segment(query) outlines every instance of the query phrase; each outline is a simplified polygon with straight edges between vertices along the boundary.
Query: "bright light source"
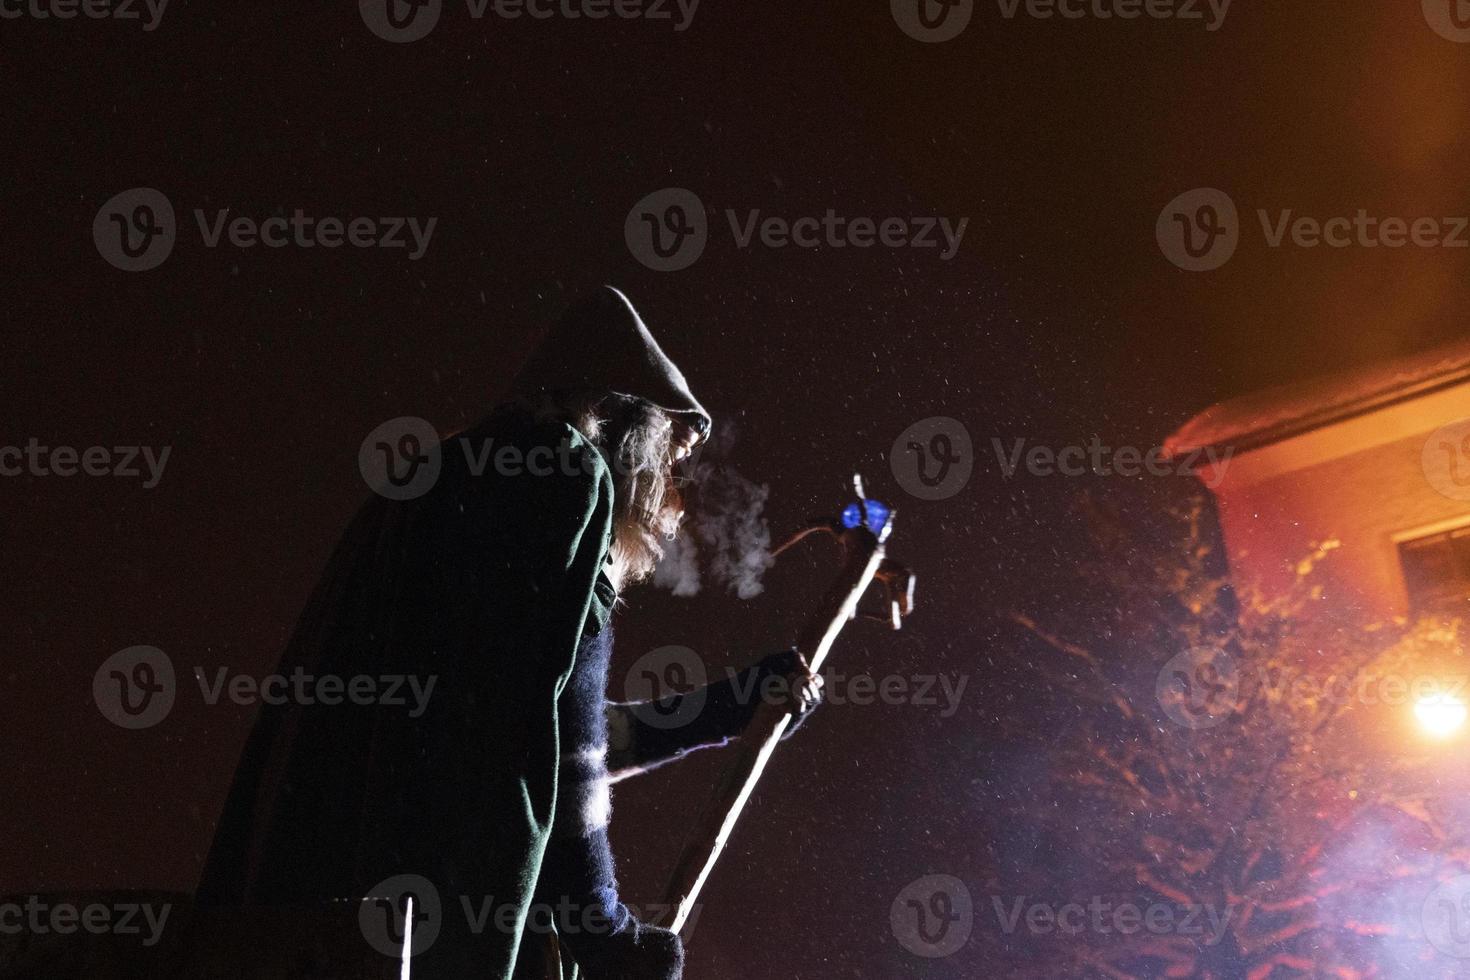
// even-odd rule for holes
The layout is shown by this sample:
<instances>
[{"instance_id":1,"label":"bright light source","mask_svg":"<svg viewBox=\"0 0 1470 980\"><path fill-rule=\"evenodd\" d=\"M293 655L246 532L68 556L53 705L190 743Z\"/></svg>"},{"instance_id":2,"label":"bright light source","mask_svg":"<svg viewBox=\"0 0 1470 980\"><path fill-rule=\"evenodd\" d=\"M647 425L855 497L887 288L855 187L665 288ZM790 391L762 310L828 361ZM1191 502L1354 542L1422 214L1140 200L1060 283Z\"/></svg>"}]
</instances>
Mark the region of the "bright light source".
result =
<instances>
[{"instance_id":1,"label":"bright light source","mask_svg":"<svg viewBox=\"0 0 1470 980\"><path fill-rule=\"evenodd\" d=\"M1427 733L1438 738L1448 738L1459 730L1470 716L1470 711L1463 700L1453 695L1445 693L1436 693L1422 697L1415 705L1415 713L1421 725Z\"/></svg>"}]
</instances>

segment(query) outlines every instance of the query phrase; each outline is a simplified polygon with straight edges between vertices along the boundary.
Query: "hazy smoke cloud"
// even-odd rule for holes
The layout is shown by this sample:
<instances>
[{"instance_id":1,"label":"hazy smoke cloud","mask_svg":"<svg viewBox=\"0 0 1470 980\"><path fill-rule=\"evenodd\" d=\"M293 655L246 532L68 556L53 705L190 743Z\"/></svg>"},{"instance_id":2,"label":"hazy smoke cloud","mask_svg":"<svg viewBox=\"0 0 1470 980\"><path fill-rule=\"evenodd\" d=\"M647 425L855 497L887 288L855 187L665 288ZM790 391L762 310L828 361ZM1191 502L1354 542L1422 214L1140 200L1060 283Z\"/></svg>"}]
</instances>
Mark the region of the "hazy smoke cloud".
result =
<instances>
[{"instance_id":1,"label":"hazy smoke cloud","mask_svg":"<svg viewBox=\"0 0 1470 980\"><path fill-rule=\"evenodd\" d=\"M1316 881L1320 922L1340 926L1353 922L1355 929L1342 929L1343 955L1356 965L1375 965L1384 980L1416 980L1441 973L1426 973L1426 957L1434 954L1425 931L1437 930L1426 918L1425 902L1437 885L1464 873L1462 867L1424 846L1427 828L1405 810L1387 810L1370 816L1338 835L1323 849L1320 862L1307 881ZM1464 941L1453 932L1446 932L1441 938ZM1449 920L1458 930L1463 924L1462 917ZM1443 814L1453 822L1455 812ZM1446 962L1449 958L1442 955L1435 962Z\"/></svg>"},{"instance_id":2,"label":"hazy smoke cloud","mask_svg":"<svg viewBox=\"0 0 1470 980\"><path fill-rule=\"evenodd\" d=\"M697 595L701 588L697 549L692 536L687 530L672 541L663 543L664 554L654 570L653 581L655 586L669 590L676 596L687 597Z\"/></svg>"},{"instance_id":3,"label":"hazy smoke cloud","mask_svg":"<svg viewBox=\"0 0 1470 980\"><path fill-rule=\"evenodd\" d=\"M702 573L745 600L763 592L762 578L772 563L770 530L762 513L770 492L769 485L752 483L728 465L709 464L699 467L693 510L686 515L684 534L666 546L665 556L654 572L654 585L670 589L675 595L692 596L700 592Z\"/></svg>"}]
</instances>

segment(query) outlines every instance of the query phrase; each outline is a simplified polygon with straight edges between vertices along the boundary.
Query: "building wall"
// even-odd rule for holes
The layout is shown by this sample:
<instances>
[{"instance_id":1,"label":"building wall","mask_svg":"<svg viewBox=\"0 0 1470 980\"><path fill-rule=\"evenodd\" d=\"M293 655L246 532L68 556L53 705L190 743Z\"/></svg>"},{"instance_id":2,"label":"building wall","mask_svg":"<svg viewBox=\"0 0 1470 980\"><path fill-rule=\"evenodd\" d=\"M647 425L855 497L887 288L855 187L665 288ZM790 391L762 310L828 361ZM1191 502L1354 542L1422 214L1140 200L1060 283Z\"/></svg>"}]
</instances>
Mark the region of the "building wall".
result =
<instances>
[{"instance_id":1,"label":"building wall","mask_svg":"<svg viewBox=\"0 0 1470 980\"><path fill-rule=\"evenodd\" d=\"M1294 581L1297 564L1322 541L1335 538L1341 545L1318 568L1319 580L1328 586L1327 600L1367 621L1406 614L1409 608L1398 553L1397 541L1470 523L1470 501L1450 498L1435 485L1444 486L1443 474L1425 468L1425 442L1441 427L1470 417L1470 386L1463 386L1283 441L1233 458L1223 473L1201 474L1219 483L1215 491L1232 573L1237 580L1277 595Z\"/></svg>"}]
</instances>

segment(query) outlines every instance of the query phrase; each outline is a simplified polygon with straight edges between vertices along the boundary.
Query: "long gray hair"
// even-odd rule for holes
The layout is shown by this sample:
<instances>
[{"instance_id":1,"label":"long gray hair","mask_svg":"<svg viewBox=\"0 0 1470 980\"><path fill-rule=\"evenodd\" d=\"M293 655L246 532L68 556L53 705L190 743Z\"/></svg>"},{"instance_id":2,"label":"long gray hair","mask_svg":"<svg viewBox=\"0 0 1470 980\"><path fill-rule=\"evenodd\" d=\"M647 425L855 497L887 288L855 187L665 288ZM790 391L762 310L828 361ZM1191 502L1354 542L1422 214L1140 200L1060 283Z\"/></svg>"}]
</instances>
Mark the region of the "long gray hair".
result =
<instances>
[{"instance_id":1,"label":"long gray hair","mask_svg":"<svg viewBox=\"0 0 1470 980\"><path fill-rule=\"evenodd\" d=\"M610 556L616 569L619 588L648 577L663 555L662 543L677 535L683 511L682 497L673 478L674 446L672 422L666 413L642 399L603 392L574 392L543 396L531 408L539 418L561 420L575 428L599 449L612 470L614 489L613 539Z\"/></svg>"}]
</instances>

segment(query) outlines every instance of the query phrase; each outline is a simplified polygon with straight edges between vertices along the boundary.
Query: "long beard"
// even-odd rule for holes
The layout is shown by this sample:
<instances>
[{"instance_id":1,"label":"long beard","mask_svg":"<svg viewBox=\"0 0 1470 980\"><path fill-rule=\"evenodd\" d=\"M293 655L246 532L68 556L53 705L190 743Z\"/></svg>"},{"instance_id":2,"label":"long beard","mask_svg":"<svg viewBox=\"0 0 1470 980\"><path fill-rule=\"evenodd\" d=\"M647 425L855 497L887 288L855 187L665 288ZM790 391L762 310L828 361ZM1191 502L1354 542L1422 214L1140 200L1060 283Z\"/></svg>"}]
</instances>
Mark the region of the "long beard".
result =
<instances>
[{"instance_id":1,"label":"long beard","mask_svg":"<svg viewBox=\"0 0 1470 980\"><path fill-rule=\"evenodd\" d=\"M610 405L599 406L608 417L600 421L594 438L613 470L614 494L613 539L610 555L615 584L619 589L648 577L663 555L663 543L677 535L682 514L682 499L672 479L672 428L667 417L652 405L619 398Z\"/></svg>"}]
</instances>

